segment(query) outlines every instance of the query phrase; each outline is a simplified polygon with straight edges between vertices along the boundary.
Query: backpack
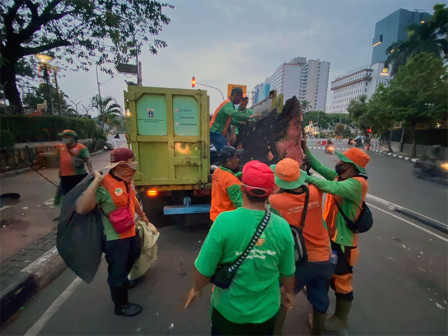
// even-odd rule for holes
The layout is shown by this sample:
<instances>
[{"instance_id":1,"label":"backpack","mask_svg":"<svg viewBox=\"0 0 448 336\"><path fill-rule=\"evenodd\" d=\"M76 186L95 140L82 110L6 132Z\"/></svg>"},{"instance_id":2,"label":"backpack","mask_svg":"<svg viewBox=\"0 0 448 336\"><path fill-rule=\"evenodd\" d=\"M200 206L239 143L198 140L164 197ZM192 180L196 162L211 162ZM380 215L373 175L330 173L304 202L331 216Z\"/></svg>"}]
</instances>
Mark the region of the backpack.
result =
<instances>
[{"instance_id":1,"label":"backpack","mask_svg":"<svg viewBox=\"0 0 448 336\"><path fill-rule=\"evenodd\" d=\"M369 208L365 202L363 202L360 213L357 219L353 222L344 214L336 200L335 201L336 205L338 208L339 212L343 217L346 222L348 228L354 233L363 233L369 231L373 224L373 217L371 212Z\"/></svg>"}]
</instances>

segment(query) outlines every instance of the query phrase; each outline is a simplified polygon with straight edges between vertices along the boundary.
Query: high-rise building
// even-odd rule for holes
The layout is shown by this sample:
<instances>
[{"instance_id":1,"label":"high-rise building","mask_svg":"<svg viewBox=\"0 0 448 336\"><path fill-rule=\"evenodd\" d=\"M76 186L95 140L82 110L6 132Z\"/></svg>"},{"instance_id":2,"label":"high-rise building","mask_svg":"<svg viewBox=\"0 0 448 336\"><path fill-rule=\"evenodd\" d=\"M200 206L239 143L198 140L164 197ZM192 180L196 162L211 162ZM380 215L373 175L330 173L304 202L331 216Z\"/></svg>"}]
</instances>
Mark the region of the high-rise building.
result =
<instances>
[{"instance_id":1,"label":"high-rise building","mask_svg":"<svg viewBox=\"0 0 448 336\"><path fill-rule=\"evenodd\" d=\"M270 91L270 89L269 78L266 78L265 82L258 84L254 87L253 104L255 104L261 101L267 97Z\"/></svg>"},{"instance_id":2,"label":"high-rise building","mask_svg":"<svg viewBox=\"0 0 448 336\"><path fill-rule=\"evenodd\" d=\"M325 109L328 86L330 63L319 60L307 60L306 57L296 57L290 61L279 66L269 79L270 90L276 90L284 95L284 101L294 96L301 100L307 100L310 104L312 110L323 110Z\"/></svg>"},{"instance_id":3,"label":"high-rise building","mask_svg":"<svg viewBox=\"0 0 448 336\"><path fill-rule=\"evenodd\" d=\"M387 57L386 51L393 43L406 40L408 33L407 27L412 24L419 24L423 23L432 17L429 13L418 11L411 11L403 9L399 9L376 23L375 28L375 33L372 42L373 49L372 54L371 64L374 64L386 61Z\"/></svg>"},{"instance_id":4,"label":"high-rise building","mask_svg":"<svg viewBox=\"0 0 448 336\"><path fill-rule=\"evenodd\" d=\"M365 95L369 98L374 94L380 83L386 85L390 79L390 77L388 69L384 69L384 63L377 63L370 67L365 67L353 70L343 76L337 78L331 82L331 89L333 92L333 103L330 110L326 112L333 113L348 113L347 108L352 100L364 95Z\"/></svg>"}]
</instances>

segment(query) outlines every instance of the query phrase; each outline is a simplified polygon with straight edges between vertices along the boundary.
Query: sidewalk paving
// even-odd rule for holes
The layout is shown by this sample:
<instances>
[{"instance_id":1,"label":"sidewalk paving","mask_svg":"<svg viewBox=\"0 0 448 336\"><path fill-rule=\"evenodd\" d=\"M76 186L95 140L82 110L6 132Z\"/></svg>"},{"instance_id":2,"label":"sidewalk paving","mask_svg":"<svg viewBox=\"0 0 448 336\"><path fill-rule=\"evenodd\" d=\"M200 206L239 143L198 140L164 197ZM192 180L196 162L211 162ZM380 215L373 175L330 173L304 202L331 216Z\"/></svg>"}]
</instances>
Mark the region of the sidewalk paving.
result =
<instances>
[{"instance_id":1,"label":"sidewalk paving","mask_svg":"<svg viewBox=\"0 0 448 336\"><path fill-rule=\"evenodd\" d=\"M2 325L22 308L39 290L43 288L58 276L66 267L56 248L57 220L53 220L59 215L59 210L51 204L56 191L56 187L32 170L23 170L17 173L10 173L1 177L1 193L15 192L20 194L20 199L17 204L0 208L0 218L1 222L0 235L0 321ZM109 160L109 152L92 153L92 162L95 170L104 167ZM38 171L55 184L59 184L58 169L41 169Z\"/></svg>"}]
</instances>

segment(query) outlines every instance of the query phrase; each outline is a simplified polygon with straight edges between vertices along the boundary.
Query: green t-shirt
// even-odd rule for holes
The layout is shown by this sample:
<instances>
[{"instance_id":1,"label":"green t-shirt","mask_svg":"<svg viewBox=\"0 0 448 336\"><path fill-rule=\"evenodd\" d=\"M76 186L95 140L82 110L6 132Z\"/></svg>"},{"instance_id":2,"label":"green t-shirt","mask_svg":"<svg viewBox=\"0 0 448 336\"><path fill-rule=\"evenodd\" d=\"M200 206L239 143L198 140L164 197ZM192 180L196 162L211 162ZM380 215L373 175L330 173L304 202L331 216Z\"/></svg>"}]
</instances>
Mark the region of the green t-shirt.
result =
<instances>
[{"instance_id":1,"label":"green t-shirt","mask_svg":"<svg viewBox=\"0 0 448 336\"><path fill-rule=\"evenodd\" d=\"M210 129L210 132L217 133L222 133L224 129L227 122L228 117L231 116L233 122L246 121L249 119L249 115L246 113L235 109L233 102L229 102L223 106L219 111Z\"/></svg>"},{"instance_id":2,"label":"green t-shirt","mask_svg":"<svg viewBox=\"0 0 448 336\"><path fill-rule=\"evenodd\" d=\"M223 289L216 287L211 298L212 305L227 319L235 323L261 323L271 318L278 312L280 305L280 295L279 276L292 276L295 272L293 239L288 223L282 218L272 213L270 220L266 228L256 245L238 269L229 289ZM202 275L207 276L213 275L218 264L235 261L245 250L264 215L264 211L239 208L238 209L221 213L215 220L195 262L195 266Z\"/></svg>"},{"instance_id":3,"label":"green t-shirt","mask_svg":"<svg viewBox=\"0 0 448 336\"><path fill-rule=\"evenodd\" d=\"M95 195L96 203L100 206L102 210L101 214L104 230L106 236L106 240L108 241L120 239L120 235L116 232L106 215L112 211L117 209L117 208L111 196L107 190L103 186L99 186L97 190Z\"/></svg>"}]
</instances>

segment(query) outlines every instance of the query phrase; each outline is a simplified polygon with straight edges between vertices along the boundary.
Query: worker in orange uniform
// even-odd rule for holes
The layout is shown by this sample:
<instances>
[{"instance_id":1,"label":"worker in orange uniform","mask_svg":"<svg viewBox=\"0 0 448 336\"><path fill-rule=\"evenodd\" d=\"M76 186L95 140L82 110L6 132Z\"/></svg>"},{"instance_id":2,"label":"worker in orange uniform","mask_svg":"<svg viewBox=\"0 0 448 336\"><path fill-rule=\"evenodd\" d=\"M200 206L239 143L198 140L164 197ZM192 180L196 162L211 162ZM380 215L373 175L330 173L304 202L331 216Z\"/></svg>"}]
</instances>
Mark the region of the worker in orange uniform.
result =
<instances>
[{"instance_id":1,"label":"worker in orange uniform","mask_svg":"<svg viewBox=\"0 0 448 336\"><path fill-rule=\"evenodd\" d=\"M219 162L219 167L214 172L212 176L212 193L210 215L211 220L214 221L221 212L233 210L242 206L242 196L240 188L241 183L237 176L242 175L239 171L239 156L242 152L242 150L226 145L219 152L218 158Z\"/></svg>"},{"instance_id":2,"label":"worker in orange uniform","mask_svg":"<svg viewBox=\"0 0 448 336\"><path fill-rule=\"evenodd\" d=\"M358 236L349 229L341 211L353 222L358 218L368 190L368 184L365 169L371 158L362 150L358 148L351 148L343 153L335 152L339 159L334 170L322 165L312 154L303 139L302 148L310 160L312 168L325 178L323 179L312 176L307 176L306 182L314 185L320 190L327 193L324 214L324 219L328 226L332 250L337 253L337 263L331 284L336 296L336 306L335 313L325 321L325 329L331 331L337 330L346 326L348 321L348 315L351 309L353 298L353 268L359 259Z\"/></svg>"},{"instance_id":3,"label":"worker in orange uniform","mask_svg":"<svg viewBox=\"0 0 448 336\"><path fill-rule=\"evenodd\" d=\"M276 185L281 188L277 193L271 195L269 199L270 206L274 210L291 225L302 229L308 261L296 265L295 280L295 294L299 293L306 285L307 291L307 297L313 308L313 313L309 317L308 322L312 335L320 335L324 329L327 310L329 306L328 290L335 266L335 262L330 259L332 253L327 228L322 215L322 193L313 185L305 185L307 173L301 170L298 162L287 157L271 167L275 175ZM286 316L287 307L281 307L278 318Z\"/></svg>"}]
</instances>

